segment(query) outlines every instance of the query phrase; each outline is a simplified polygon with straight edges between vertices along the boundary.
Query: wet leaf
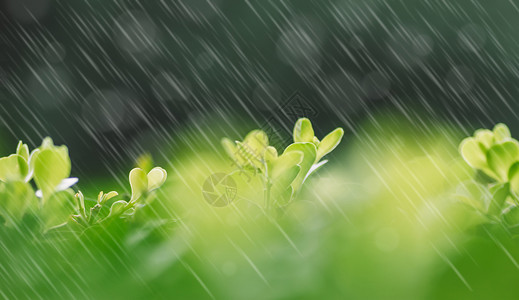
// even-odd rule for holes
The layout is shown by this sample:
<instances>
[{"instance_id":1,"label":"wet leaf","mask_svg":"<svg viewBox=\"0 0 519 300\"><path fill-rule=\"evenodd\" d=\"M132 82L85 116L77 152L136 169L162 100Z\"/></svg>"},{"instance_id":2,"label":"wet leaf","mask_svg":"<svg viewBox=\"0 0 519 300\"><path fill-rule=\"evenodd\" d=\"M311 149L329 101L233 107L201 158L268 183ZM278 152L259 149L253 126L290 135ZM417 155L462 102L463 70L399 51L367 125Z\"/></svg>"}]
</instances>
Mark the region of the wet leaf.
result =
<instances>
[{"instance_id":1,"label":"wet leaf","mask_svg":"<svg viewBox=\"0 0 519 300\"><path fill-rule=\"evenodd\" d=\"M314 136L314 131L312 127L312 125L309 119L305 118L302 118L298 119L294 127L293 134L293 138L295 143L300 142L313 142Z\"/></svg>"}]
</instances>

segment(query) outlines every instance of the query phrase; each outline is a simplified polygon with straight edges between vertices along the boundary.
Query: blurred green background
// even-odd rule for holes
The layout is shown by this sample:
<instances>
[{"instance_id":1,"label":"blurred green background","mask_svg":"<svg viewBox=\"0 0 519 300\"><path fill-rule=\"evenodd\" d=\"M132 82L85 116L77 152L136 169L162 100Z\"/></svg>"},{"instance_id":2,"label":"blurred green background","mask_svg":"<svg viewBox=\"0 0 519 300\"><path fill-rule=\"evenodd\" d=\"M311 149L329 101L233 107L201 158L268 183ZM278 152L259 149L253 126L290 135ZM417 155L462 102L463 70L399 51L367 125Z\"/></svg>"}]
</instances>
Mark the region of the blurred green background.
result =
<instances>
[{"instance_id":1,"label":"blurred green background","mask_svg":"<svg viewBox=\"0 0 519 300\"><path fill-rule=\"evenodd\" d=\"M458 143L476 129L504 121L517 133L517 82L519 74L519 46L516 40L519 11L514 1L377 1L373 0L297 1L164 0L156 1L3 0L0 15L0 155L12 154L19 138L36 147L45 135L70 148L74 176L80 177L79 188L92 197L100 190L128 190L127 173L141 154L151 152L156 164L168 169L168 181L149 211L157 221L111 228L108 232L86 232L78 237L64 231L42 238L27 232L2 232L0 267L0 297L35 299L160 299L165 298L224 299L518 299L513 287L519 278L517 241L500 228L479 225L478 216L453 198L457 184L474 176L458 154ZM257 206L262 200L259 178L236 175L237 195L231 205L219 208L208 205L200 189L210 174L234 170L220 146L220 138L240 139L255 127L267 131L278 150L287 145L296 118L309 116L319 137L340 125L347 133L342 143L329 158L330 162L313 177L285 216L272 223Z\"/></svg>"}]
</instances>

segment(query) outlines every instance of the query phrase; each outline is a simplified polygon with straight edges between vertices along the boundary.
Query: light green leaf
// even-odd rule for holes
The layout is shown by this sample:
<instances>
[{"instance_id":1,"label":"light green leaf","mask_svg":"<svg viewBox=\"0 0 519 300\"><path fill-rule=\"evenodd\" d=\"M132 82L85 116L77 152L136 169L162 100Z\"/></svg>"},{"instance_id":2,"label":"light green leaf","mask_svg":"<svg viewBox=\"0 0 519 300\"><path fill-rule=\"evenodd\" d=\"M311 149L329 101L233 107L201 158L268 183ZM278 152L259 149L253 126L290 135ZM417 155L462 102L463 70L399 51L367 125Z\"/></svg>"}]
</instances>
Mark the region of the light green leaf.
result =
<instances>
[{"instance_id":1,"label":"light green leaf","mask_svg":"<svg viewBox=\"0 0 519 300\"><path fill-rule=\"evenodd\" d=\"M24 159L17 154L13 154L7 157L0 158L0 180L5 182L10 181L14 181L19 180L24 178L22 173L26 167L19 162Z\"/></svg>"},{"instance_id":2,"label":"light green leaf","mask_svg":"<svg viewBox=\"0 0 519 300\"><path fill-rule=\"evenodd\" d=\"M147 192L148 188L148 182L147 175L142 169L138 168L134 168L130 173L129 175L129 179L131 187L132 195L131 197L131 201L137 201L143 194Z\"/></svg>"},{"instance_id":3,"label":"light green leaf","mask_svg":"<svg viewBox=\"0 0 519 300\"><path fill-rule=\"evenodd\" d=\"M317 158L316 160L318 161L327 154L334 150L340 142L344 134L344 130L341 128L337 128L322 139L317 148Z\"/></svg>"},{"instance_id":4,"label":"light green leaf","mask_svg":"<svg viewBox=\"0 0 519 300\"><path fill-rule=\"evenodd\" d=\"M118 193L115 191L111 191L104 195L104 201L106 201L114 197L118 196Z\"/></svg>"},{"instance_id":5,"label":"light green leaf","mask_svg":"<svg viewBox=\"0 0 519 300\"><path fill-rule=\"evenodd\" d=\"M67 223L68 219L73 213L75 209L74 199L74 195L73 191L69 189L70 190L61 191L51 195L48 199L43 205L40 214L44 229L45 232L53 228L61 226Z\"/></svg>"},{"instance_id":6,"label":"light green leaf","mask_svg":"<svg viewBox=\"0 0 519 300\"><path fill-rule=\"evenodd\" d=\"M316 161L317 150L314 144L310 142L306 143L295 143L290 145L285 149L285 153L296 151L300 151L303 155L303 159L300 164L300 171L297 177L292 184L293 190L298 191L303 183L308 173L312 166Z\"/></svg>"},{"instance_id":7,"label":"light green leaf","mask_svg":"<svg viewBox=\"0 0 519 300\"><path fill-rule=\"evenodd\" d=\"M264 160L263 156L258 154L257 150L255 150L251 148L246 144L240 142L236 142L238 151L236 155L237 159L237 161L241 161L245 162L240 166L247 166L247 165L258 169L263 170L264 166Z\"/></svg>"},{"instance_id":8,"label":"light green leaf","mask_svg":"<svg viewBox=\"0 0 519 300\"><path fill-rule=\"evenodd\" d=\"M38 187L42 192L44 201L54 192L56 187L66 178L70 176L71 166L70 159L68 155L68 149L64 146L58 147L48 148L37 153L34 159L34 178Z\"/></svg>"},{"instance_id":9,"label":"light green leaf","mask_svg":"<svg viewBox=\"0 0 519 300\"><path fill-rule=\"evenodd\" d=\"M283 191L274 195L274 203L279 207L285 206L290 203L294 196L294 194L292 186L289 185L288 188L287 188Z\"/></svg>"},{"instance_id":10,"label":"light green leaf","mask_svg":"<svg viewBox=\"0 0 519 300\"><path fill-rule=\"evenodd\" d=\"M21 156L19 156L18 159L19 168L20 174L23 179L27 178L29 174L29 166L27 160ZM26 181L28 181L27 179Z\"/></svg>"},{"instance_id":11,"label":"light green leaf","mask_svg":"<svg viewBox=\"0 0 519 300\"><path fill-rule=\"evenodd\" d=\"M492 195L491 201L488 208L488 212L489 214L499 216L501 213L503 209L504 204L506 200L509 195L510 187L509 183L504 183L506 184L499 184L494 186L490 188L490 192Z\"/></svg>"},{"instance_id":12,"label":"light green leaf","mask_svg":"<svg viewBox=\"0 0 519 300\"><path fill-rule=\"evenodd\" d=\"M309 119L305 118L299 118L294 126L293 135L294 142L313 142L314 136L314 131L312 127L312 125Z\"/></svg>"},{"instance_id":13,"label":"light green leaf","mask_svg":"<svg viewBox=\"0 0 519 300\"><path fill-rule=\"evenodd\" d=\"M488 165L493 172L497 175L499 180L506 182L508 177L509 170L512 164L513 164L519 160L519 146L516 141L508 141L501 144L494 145L488 150L487 155L487 159Z\"/></svg>"},{"instance_id":14,"label":"light green leaf","mask_svg":"<svg viewBox=\"0 0 519 300\"><path fill-rule=\"evenodd\" d=\"M266 148L268 145L268 137L265 132L264 132L260 130L254 130L247 134L247 135L244 140L243 143L252 154L258 157L263 157L264 152Z\"/></svg>"},{"instance_id":15,"label":"light green leaf","mask_svg":"<svg viewBox=\"0 0 519 300\"><path fill-rule=\"evenodd\" d=\"M517 195L519 195L519 162L516 162L510 167L508 175L508 180L510 184L510 189Z\"/></svg>"},{"instance_id":16,"label":"light green leaf","mask_svg":"<svg viewBox=\"0 0 519 300\"><path fill-rule=\"evenodd\" d=\"M148 184L148 191L151 191L158 188L163 185L167 177L167 173L164 169L159 167L155 167L149 172L147 176Z\"/></svg>"},{"instance_id":17,"label":"light green leaf","mask_svg":"<svg viewBox=\"0 0 519 300\"><path fill-rule=\"evenodd\" d=\"M21 141L19 141L16 152L16 154L20 155L21 157L25 159L26 162L30 161L29 160L29 150L28 146Z\"/></svg>"},{"instance_id":18,"label":"light green leaf","mask_svg":"<svg viewBox=\"0 0 519 300\"><path fill-rule=\"evenodd\" d=\"M265 161L270 162L275 160L278 158L278 154L276 149L274 147L270 146L269 145L266 149L265 154Z\"/></svg>"},{"instance_id":19,"label":"light green leaf","mask_svg":"<svg viewBox=\"0 0 519 300\"><path fill-rule=\"evenodd\" d=\"M465 161L472 167L478 169L483 169L481 170L487 169L487 159L486 154L477 140L471 137L464 139L460 145L460 152Z\"/></svg>"},{"instance_id":20,"label":"light green leaf","mask_svg":"<svg viewBox=\"0 0 519 300\"><path fill-rule=\"evenodd\" d=\"M493 130L494 135L494 139L496 143L500 143L508 140L511 139L511 134L509 129L505 124L501 123L500 123L496 125Z\"/></svg>"},{"instance_id":21,"label":"light green leaf","mask_svg":"<svg viewBox=\"0 0 519 300\"><path fill-rule=\"evenodd\" d=\"M123 200L119 200L119 201L114 202L110 208L110 212L107 218L112 217L118 216L123 213L128 204L127 202Z\"/></svg>"},{"instance_id":22,"label":"light green leaf","mask_svg":"<svg viewBox=\"0 0 519 300\"><path fill-rule=\"evenodd\" d=\"M52 138L48 137L47 137L45 138L44 138L40 147L41 150L49 149L54 148L54 144Z\"/></svg>"},{"instance_id":23,"label":"light green leaf","mask_svg":"<svg viewBox=\"0 0 519 300\"><path fill-rule=\"evenodd\" d=\"M490 148L494 143L494 133L491 131L487 129L480 129L475 131L474 137L480 144L481 145L486 149Z\"/></svg>"},{"instance_id":24,"label":"light green leaf","mask_svg":"<svg viewBox=\"0 0 519 300\"><path fill-rule=\"evenodd\" d=\"M10 225L19 223L26 212L31 206L36 206L37 200L34 194L34 191L31 186L23 181L11 181L13 182L1 183L0 186L0 213L5 219L7 224Z\"/></svg>"},{"instance_id":25,"label":"light green leaf","mask_svg":"<svg viewBox=\"0 0 519 300\"><path fill-rule=\"evenodd\" d=\"M269 172L269 177L274 181L285 173L289 169L297 165L302 162L304 154L300 151L293 151L284 153L275 160L272 164L272 168Z\"/></svg>"}]
</instances>

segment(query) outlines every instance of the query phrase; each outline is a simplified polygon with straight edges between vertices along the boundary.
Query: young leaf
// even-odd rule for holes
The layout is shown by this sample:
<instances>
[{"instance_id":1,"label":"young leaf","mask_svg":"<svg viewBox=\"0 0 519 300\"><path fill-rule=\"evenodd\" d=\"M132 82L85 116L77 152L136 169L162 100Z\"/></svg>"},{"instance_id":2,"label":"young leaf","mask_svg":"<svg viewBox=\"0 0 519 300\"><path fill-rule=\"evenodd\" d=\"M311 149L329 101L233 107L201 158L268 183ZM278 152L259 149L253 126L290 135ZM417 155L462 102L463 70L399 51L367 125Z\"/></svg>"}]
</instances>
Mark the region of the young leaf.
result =
<instances>
[{"instance_id":1,"label":"young leaf","mask_svg":"<svg viewBox=\"0 0 519 300\"><path fill-rule=\"evenodd\" d=\"M494 135L494 139L496 143L500 143L508 140L512 137L511 136L509 129L505 124L500 123L496 125L495 126L493 130Z\"/></svg>"},{"instance_id":2,"label":"young leaf","mask_svg":"<svg viewBox=\"0 0 519 300\"><path fill-rule=\"evenodd\" d=\"M107 218L117 216L121 214L125 209L128 204L127 202L123 200L119 200L119 201L114 202L110 208L110 212Z\"/></svg>"},{"instance_id":3,"label":"young leaf","mask_svg":"<svg viewBox=\"0 0 519 300\"><path fill-rule=\"evenodd\" d=\"M275 179L271 189L272 196L275 202L279 205L284 205L288 203L291 199L293 192L293 188L291 184L296 178L300 172L300 168L297 164L287 169ZM287 192L288 188L290 191L290 193Z\"/></svg>"},{"instance_id":4,"label":"young leaf","mask_svg":"<svg viewBox=\"0 0 519 300\"><path fill-rule=\"evenodd\" d=\"M66 190L51 195L48 199L43 205L40 214L44 229L45 232L53 228L66 224L69 218L74 212L74 193L70 190Z\"/></svg>"},{"instance_id":5,"label":"young leaf","mask_svg":"<svg viewBox=\"0 0 519 300\"><path fill-rule=\"evenodd\" d=\"M34 194L34 191L30 185L22 181L11 181L13 182L2 183L0 186L0 215L2 215L7 222L8 225L19 223L28 208L32 205L36 205L36 198Z\"/></svg>"},{"instance_id":6,"label":"young leaf","mask_svg":"<svg viewBox=\"0 0 519 300\"><path fill-rule=\"evenodd\" d=\"M25 159L26 162L28 162L29 158L29 150L28 146L21 141L20 140L16 150L16 154L20 155L21 157Z\"/></svg>"},{"instance_id":7,"label":"young leaf","mask_svg":"<svg viewBox=\"0 0 519 300\"><path fill-rule=\"evenodd\" d=\"M465 161L472 167L478 169L487 169L487 161L486 154L481 147L479 142L475 139L471 137L464 139L460 145L460 151Z\"/></svg>"},{"instance_id":8,"label":"young leaf","mask_svg":"<svg viewBox=\"0 0 519 300\"><path fill-rule=\"evenodd\" d=\"M293 134L294 142L313 142L314 136L314 131L312 127L312 125L309 119L305 118L302 118L298 119L294 127Z\"/></svg>"},{"instance_id":9,"label":"young leaf","mask_svg":"<svg viewBox=\"0 0 519 300\"><path fill-rule=\"evenodd\" d=\"M337 128L322 139L317 148L317 161L318 161L324 156L334 150L340 142L344 134L344 130L341 128Z\"/></svg>"},{"instance_id":10,"label":"young leaf","mask_svg":"<svg viewBox=\"0 0 519 300\"><path fill-rule=\"evenodd\" d=\"M66 178L70 175L71 166L67 148L63 146L61 147L50 148L40 151L35 158L34 167L34 175L35 181L38 187L42 192L44 199L47 199L55 190L58 185Z\"/></svg>"},{"instance_id":11,"label":"young leaf","mask_svg":"<svg viewBox=\"0 0 519 300\"><path fill-rule=\"evenodd\" d=\"M270 146L269 145L266 149L265 154L265 161L269 162L273 161L278 158L278 154L276 149L274 147Z\"/></svg>"},{"instance_id":12,"label":"young leaf","mask_svg":"<svg viewBox=\"0 0 519 300\"><path fill-rule=\"evenodd\" d=\"M105 194L103 200L105 202L114 197L118 196L118 193L116 191L112 191L110 192Z\"/></svg>"},{"instance_id":13,"label":"young leaf","mask_svg":"<svg viewBox=\"0 0 519 300\"><path fill-rule=\"evenodd\" d=\"M506 184L499 184L490 188L490 193L491 191L492 196L490 204L488 208L488 212L490 215L494 215L499 216L501 213L503 209L504 204L506 200L509 195L510 187L508 183L504 183Z\"/></svg>"},{"instance_id":14,"label":"young leaf","mask_svg":"<svg viewBox=\"0 0 519 300\"><path fill-rule=\"evenodd\" d=\"M24 168L20 162L23 158L17 154L13 154L7 157L0 158L0 180L5 182L8 181L14 181L25 178L22 174L23 170L20 170Z\"/></svg>"},{"instance_id":15,"label":"young leaf","mask_svg":"<svg viewBox=\"0 0 519 300\"><path fill-rule=\"evenodd\" d=\"M41 150L47 149L54 148L54 144L52 138L48 137L47 137L43 139L41 146L40 145Z\"/></svg>"},{"instance_id":16,"label":"young leaf","mask_svg":"<svg viewBox=\"0 0 519 300\"><path fill-rule=\"evenodd\" d=\"M519 195L519 162L516 162L510 167L508 175L508 180L510 184L510 189L517 195Z\"/></svg>"},{"instance_id":17,"label":"young leaf","mask_svg":"<svg viewBox=\"0 0 519 300\"><path fill-rule=\"evenodd\" d=\"M155 167L149 172L147 176L148 184L148 191L151 191L160 187L165 181L167 177L167 173L164 169L159 167Z\"/></svg>"},{"instance_id":18,"label":"young leaf","mask_svg":"<svg viewBox=\"0 0 519 300\"><path fill-rule=\"evenodd\" d=\"M143 194L147 192L148 188L148 182L147 175L142 169L138 168L134 168L130 173L129 175L129 179L131 187L132 194L131 199L131 201L135 201L139 199Z\"/></svg>"},{"instance_id":19,"label":"young leaf","mask_svg":"<svg viewBox=\"0 0 519 300\"><path fill-rule=\"evenodd\" d=\"M264 164L264 160L263 156L258 154L258 151L251 148L247 144L239 142L236 142L238 151L236 152L237 161L241 161L245 162L240 166L250 166L257 169L263 170Z\"/></svg>"},{"instance_id":20,"label":"young leaf","mask_svg":"<svg viewBox=\"0 0 519 300\"><path fill-rule=\"evenodd\" d=\"M516 142L512 141L508 141L501 144L494 145L488 150L487 155L487 159L488 165L492 171L494 171L498 178L503 181L507 181L508 177L509 170L512 164L513 164L519 160L519 146Z\"/></svg>"},{"instance_id":21,"label":"young leaf","mask_svg":"<svg viewBox=\"0 0 519 300\"><path fill-rule=\"evenodd\" d=\"M264 152L266 148L268 145L268 137L265 132L264 132L260 130L253 130L246 136L243 142L244 146L254 155L259 157L263 157Z\"/></svg>"},{"instance_id":22,"label":"young leaf","mask_svg":"<svg viewBox=\"0 0 519 300\"><path fill-rule=\"evenodd\" d=\"M285 153L296 151L300 151L303 155L303 159L300 164L300 172L297 177L292 184L294 191L298 191L303 183L308 173L312 166L316 161L317 149L313 143L295 143L290 145L286 148Z\"/></svg>"},{"instance_id":23,"label":"young leaf","mask_svg":"<svg viewBox=\"0 0 519 300\"><path fill-rule=\"evenodd\" d=\"M494 133L491 131L487 129L480 129L475 132L474 136L478 143L479 142L486 149L490 148L494 143Z\"/></svg>"},{"instance_id":24,"label":"young leaf","mask_svg":"<svg viewBox=\"0 0 519 300\"><path fill-rule=\"evenodd\" d=\"M290 168L301 163L303 159L303 153L300 151L291 151L284 154L278 157L278 159L273 162L271 170L268 170L268 176L274 180L279 177Z\"/></svg>"}]
</instances>

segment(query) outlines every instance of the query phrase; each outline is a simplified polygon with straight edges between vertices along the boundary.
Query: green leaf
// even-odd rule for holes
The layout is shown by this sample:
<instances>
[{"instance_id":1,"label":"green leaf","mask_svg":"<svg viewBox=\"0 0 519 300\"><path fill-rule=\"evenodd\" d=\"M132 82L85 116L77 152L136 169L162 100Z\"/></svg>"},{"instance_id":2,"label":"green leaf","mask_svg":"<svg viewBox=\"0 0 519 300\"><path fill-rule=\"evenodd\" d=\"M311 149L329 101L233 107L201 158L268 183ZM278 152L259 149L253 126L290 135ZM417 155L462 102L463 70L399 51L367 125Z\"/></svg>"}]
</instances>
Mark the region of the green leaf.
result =
<instances>
[{"instance_id":1,"label":"green leaf","mask_svg":"<svg viewBox=\"0 0 519 300\"><path fill-rule=\"evenodd\" d=\"M500 143L508 140L511 139L511 136L509 128L504 124L502 123L500 123L496 125L493 130L494 135L494 139L496 143Z\"/></svg>"},{"instance_id":2,"label":"green leaf","mask_svg":"<svg viewBox=\"0 0 519 300\"><path fill-rule=\"evenodd\" d=\"M305 118L299 118L294 126L293 135L294 142L313 142L314 136L314 131L312 127L312 125L309 119Z\"/></svg>"},{"instance_id":3,"label":"green leaf","mask_svg":"<svg viewBox=\"0 0 519 300\"><path fill-rule=\"evenodd\" d=\"M247 148L248 150L252 152L255 156L262 157L265 150L268 145L268 137L265 132L264 132L260 130L254 130L247 134L247 135L244 140L243 143Z\"/></svg>"},{"instance_id":4,"label":"green leaf","mask_svg":"<svg viewBox=\"0 0 519 300\"><path fill-rule=\"evenodd\" d=\"M475 132L474 136L478 143L479 142L486 149L490 148L494 143L494 133L491 131L487 129L480 129Z\"/></svg>"},{"instance_id":5,"label":"green leaf","mask_svg":"<svg viewBox=\"0 0 519 300\"><path fill-rule=\"evenodd\" d=\"M37 205L37 200L35 196L34 191L31 186L23 181L11 181L13 182L2 183L0 186L0 215L2 215L8 225L19 223L29 207Z\"/></svg>"},{"instance_id":6,"label":"green leaf","mask_svg":"<svg viewBox=\"0 0 519 300\"><path fill-rule=\"evenodd\" d=\"M270 146L269 145L266 149L265 154L265 161L270 162L271 162L277 159L278 158L278 154L276 149L274 147Z\"/></svg>"},{"instance_id":7,"label":"green leaf","mask_svg":"<svg viewBox=\"0 0 519 300\"><path fill-rule=\"evenodd\" d=\"M494 145L488 150L487 155L487 159L488 165L492 171L496 174L501 181L506 182L508 178L509 169L512 165L519 160L519 146L516 141L508 141L501 144Z\"/></svg>"},{"instance_id":8,"label":"green leaf","mask_svg":"<svg viewBox=\"0 0 519 300\"><path fill-rule=\"evenodd\" d=\"M344 130L341 128L337 128L322 139L317 148L317 158L316 160L318 161L324 156L334 150L340 142L344 134Z\"/></svg>"},{"instance_id":9,"label":"green leaf","mask_svg":"<svg viewBox=\"0 0 519 300\"><path fill-rule=\"evenodd\" d=\"M239 153L247 163L256 168L263 170L264 168L264 154L268 145L268 138L264 131L258 130L253 130L247 135L242 143L237 143Z\"/></svg>"},{"instance_id":10,"label":"green leaf","mask_svg":"<svg viewBox=\"0 0 519 300\"><path fill-rule=\"evenodd\" d=\"M135 201L139 199L143 194L147 192L148 188L148 182L147 175L142 169L138 168L134 168L130 173L129 175L129 179L131 187L132 194L131 199L131 201Z\"/></svg>"},{"instance_id":11,"label":"green leaf","mask_svg":"<svg viewBox=\"0 0 519 300\"><path fill-rule=\"evenodd\" d=\"M0 158L0 180L5 182L10 181L14 181L22 179L25 177L22 173L24 172L24 168L23 164L20 164L20 160L23 160L23 158L17 154L13 154L7 157Z\"/></svg>"},{"instance_id":12,"label":"green leaf","mask_svg":"<svg viewBox=\"0 0 519 300\"><path fill-rule=\"evenodd\" d=\"M244 163L239 165L244 166L250 166L257 169L263 170L264 166L264 159L262 155L259 155L257 151L251 148L245 144L240 142L236 142L238 151L236 155L237 159L238 162L243 161Z\"/></svg>"},{"instance_id":13,"label":"green leaf","mask_svg":"<svg viewBox=\"0 0 519 300\"><path fill-rule=\"evenodd\" d=\"M274 203L278 206L285 206L290 203L294 196L293 188L290 184L286 189L279 192L273 194Z\"/></svg>"},{"instance_id":14,"label":"green leaf","mask_svg":"<svg viewBox=\"0 0 519 300\"><path fill-rule=\"evenodd\" d=\"M67 223L68 219L73 213L75 208L74 199L74 195L73 191L69 189L70 190L61 191L51 195L45 203L44 203L40 213L40 215L43 225L44 231L47 231L53 228L61 226Z\"/></svg>"},{"instance_id":15,"label":"green leaf","mask_svg":"<svg viewBox=\"0 0 519 300\"><path fill-rule=\"evenodd\" d=\"M19 141L16 152L16 154L20 155L23 158L28 162L29 160L29 150L28 146L21 141Z\"/></svg>"},{"instance_id":16,"label":"green leaf","mask_svg":"<svg viewBox=\"0 0 519 300\"><path fill-rule=\"evenodd\" d=\"M510 167L508 175L508 180L510 184L510 188L517 196L519 193L519 162L516 162Z\"/></svg>"},{"instance_id":17,"label":"green leaf","mask_svg":"<svg viewBox=\"0 0 519 300\"><path fill-rule=\"evenodd\" d=\"M312 166L316 161L317 149L313 143L295 143L290 145L285 149L285 153L296 151L303 153L303 159L300 164L300 171L297 177L292 184L293 190L298 191L302 185L308 173Z\"/></svg>"},{"instance_id":18,"label":"green leaf","mask_svg":"<svg viewBox=\"0 0 519 300\"><path fill-rule=\"evenodd\" d=\"M68 155L68 149L64 146L59 147L48 148L37 153L34 159L34 178L38 187L42 192L44 201L53 193L55 189L61 182L65 178L69 177L71 169L70 159Z\"/></svg>"},{"instance_id":19,"label":"green leaf","mask_svg":"<svg viewBox=\"0 0 519 300\"><path fill-rule=\"evenodd\" d=\"M477 140L471 137L464 139L460 145L460 152L465 161L472 167L478 169L483 169L481 170L487 169L487 159L486 154Z\"/></svg>"},{"instance_id":20,"label":"green leaf","mask_svg":"<svg viewBox=\"0 0 519 300\"><path fill-rule=\"evenodd\" d=\"M499 216L501 213L503 209L504 204L506 200L509 195L510 187L509 183L504 183L506 184L500 184L496 185L489 189L492 195L492 196L490 204L488 208L488 212L490 215L494 215Z\"/></svg>"},{"instance_id":21,"label":"green leaf","mask_svg":"<svg viewBox=\"0 0 519 300\"><path fill-rule=\"evenodd\" d=\"M110 208L110 212L107 218L114 217L118 216L124 212L128 204L127 202L123 200L120 200L113 203Z\"/></svg>"},{"instance_id":22,"label":"green leaf","mask_svg":"<svg viewBox=\"0 0 519 300\"><path fill-rule=\"evenodd\" d=\"M115 191L111 191L104 195L104 199L102 200L107 201L114 197L118 196L118 193Z\"/></svg>"},{"instance_id":23,"label":"green leaf","mask_svg":"<svg viewBox=\"0 0 519 300\"><path fill-rule=\"evenodd\" d=\"M272 168L268 172L268 176L274 181L284 174L287 170L297 165L302 162L304 154L300 151L293 151L284 153L275 160L272 164Z\"/></svg>"},{"instance_id":24,"label":"green leaf","mask_svg":"<svg viewBox=\"0 0 519 300\"><path fill-rule=\"evenodd\" d=\"M151 191L158 188L163 185L167 177L167 173L164 169L159 167L155 167L149 172L147 176L148 184L148 191Z\"/></svg>"},{"instance_id":25,"label":"green leaf","mask_svg":"<svg viewBox=\"0 0 519 300\"><path fill-rule=\"evenodd\" d=\"M45 138L44 138L40 147L41 150L49 149L54 148L54 144L52 138L48 137L47 137Z\"/></svg>"}]
</instances>

